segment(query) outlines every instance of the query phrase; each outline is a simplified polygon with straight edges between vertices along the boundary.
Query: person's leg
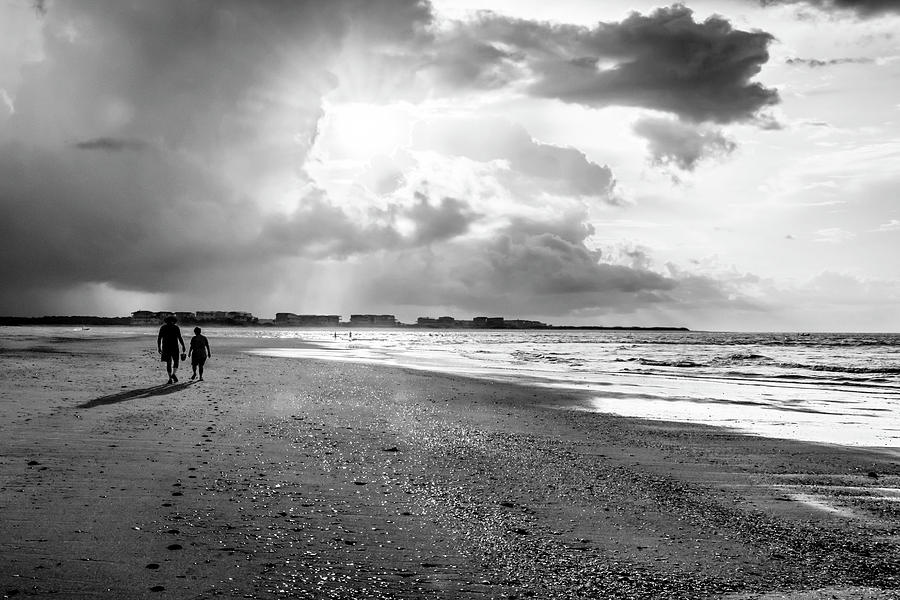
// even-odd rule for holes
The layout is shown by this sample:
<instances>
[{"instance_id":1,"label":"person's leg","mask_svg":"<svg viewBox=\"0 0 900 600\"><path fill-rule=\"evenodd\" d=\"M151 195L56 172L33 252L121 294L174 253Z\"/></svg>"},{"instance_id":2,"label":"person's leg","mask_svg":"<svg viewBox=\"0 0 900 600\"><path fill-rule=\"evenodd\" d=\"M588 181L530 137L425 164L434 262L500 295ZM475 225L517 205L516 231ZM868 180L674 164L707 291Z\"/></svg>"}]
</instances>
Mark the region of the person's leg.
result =
<instances>
[{"instance_id":1,"label":"person's leg","mask_svg":"<svg viewBox=\"0 0 900 600\"><path fill-rule=\"evenodd\" d=\"M199 380L202 381L203 381L203 368L204 362L200 362L198 365L199 373Z\"/></svg>"},{"instance_id":2,"label":"person's leg","mask_svg":"<svg viewBox=\"0 0 900 600\"><path fill-rule=\"evenodd\" d=\"M190 378L192 380L196 379L197 373L198 363L192 358L191 364L192 370L192 374Z\"/></svg>"},{"instance_id":3,"label":"person's leg","mask_svg":"<svg viewBox=\"0 0 900 600\"><path fill-rule=\"evenodd\" d=\"M173 383L177 383L178 381L177 375L177 371L179 363L179 357L176 350L176 353L172 357L172 361L173 365L172 368L172 373L171 378Z\"/></svg>"},{"instance_id":4,"label":"person's leg","mask_svg":"<svg viewBox=\"0 0 900 600\"><path fill-rule=\"evenodd\" d=\"M168 376L168 383L172 383L173 372L172 371L172 361L171 356L166 356L166 369Z\"/></svg>"}]
</instances>

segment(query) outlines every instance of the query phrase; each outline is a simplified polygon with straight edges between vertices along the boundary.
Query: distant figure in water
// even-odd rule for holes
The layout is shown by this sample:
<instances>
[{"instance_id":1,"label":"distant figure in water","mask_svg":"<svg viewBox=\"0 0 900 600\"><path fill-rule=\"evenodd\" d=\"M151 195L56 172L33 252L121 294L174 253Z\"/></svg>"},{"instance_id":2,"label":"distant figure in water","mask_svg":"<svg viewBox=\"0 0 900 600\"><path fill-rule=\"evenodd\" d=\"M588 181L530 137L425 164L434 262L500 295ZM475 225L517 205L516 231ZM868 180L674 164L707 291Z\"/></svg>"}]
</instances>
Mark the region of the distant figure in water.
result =
<instances>
[{"instance_id":1,"label":"distant figure in water","mask_svg":"<svg viewBox=\"0 0 900 600\"><path fill-rule=\"evenodd\" d=\"M164 323L159 330L157 342L158 350L161 356L161 360L166 362L166 367L169 378L168 383L177 383L178 379L176 374L179 363L179 342L181 347L181 354L186 351L185 344L182 337L180 329L176 324L177 320L175 316L171 315L164 319Z\"/></svg>"},{"instance_id":2,"label":"distant figure in water","mask_svg":"<svg viewBox=\"0 0 900 600\"><path fill-rule=\"evenodd\" d=\"M188 354L191 358L192 374L190 378L192 380L196 378L199 370L199 381L203 381L203 368L207 357L211 357L211 352L207 338L201 334L201 327L195 327L193 331L195 335L191 338Z\"/></svg>"}]
</instances>

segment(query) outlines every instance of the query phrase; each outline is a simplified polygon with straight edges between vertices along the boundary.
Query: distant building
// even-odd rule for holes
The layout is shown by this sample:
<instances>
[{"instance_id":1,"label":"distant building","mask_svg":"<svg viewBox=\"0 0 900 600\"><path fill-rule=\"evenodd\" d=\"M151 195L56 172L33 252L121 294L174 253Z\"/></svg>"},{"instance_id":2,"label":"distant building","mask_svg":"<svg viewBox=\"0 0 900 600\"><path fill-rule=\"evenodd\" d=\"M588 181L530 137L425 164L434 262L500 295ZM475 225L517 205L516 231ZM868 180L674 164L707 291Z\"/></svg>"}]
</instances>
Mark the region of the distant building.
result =
<instances>
[{"instance_id":1,"label":"distant building","mask_svg":"<svg viewBox=\"0 0 900 600\"><path fill-rule=\"evenodd\" d=\"M130 324L135 325L145 326L152 325L157 325L161 324L163 319L168 313L156 312L144 310L131 312L131 319Z\"/></svg>"},{"instance_id":2,"label":"distant building","mask_svg":"<svg viewBox=\"0 0 900 600\"><path fill-rule=\"evenodd\" d=\"M230 324L245 325L257 323L257 318L252 315L252 313L245 311L219 311L205 310L203 311L196 311L195 316L196 322L213 322L221 324Z\"/></svg>"},{"instance_id":3,"label":"distant building","mask_svg":"<svg viewBox=\"0 0 900 600\"><path fill-rule=\"evenodd\" d=\"M459 329L470 328L493 329L544 329L551 326L538 321L515 319L506 319L502 317L476 317L472 320L459 320L448 316L436 318L426 317L419 317L414 327L427 328L448 328Z\"/></svg>"},{"instance_id":4,"label":"distant building","mask_svg":"<svg viewBox=\"0 0 900 600\"><path fill-rule=\"evenodd\" d=\"M193 323L197 321L195 312L177 311L154 311L140 310L131 313L130 323L133 325L140 325L144 326L153 325L161 325L166 317L175 316L178 321L182 323Z\"/></svg>"},{"instance_id":5,"label":"distant building","mask_svg":"<svg viewBox=\"0 0 900 600\"><path fill-rule=\"evenodd\" d=\"M304 327L338 327L340 324L340 316L336 315L299 315L292 313L281 312L276 314L274 323L278 325Z\"/></svg>"},{"instance_id":6,"label":"distant building","mask_svg":"<svg viewBox=\"0 0 900 600\"><path fill-rule=\"evenodd\" d=\"M226 314L226 319L233 322L240 324L248 324L253 323L255 319L252 313L244 311L228 311Z\"/></svg>"},{"instance_id":7,"label":"distant building","mask_svg":"<svg viewBox=\"0 0 900 600\"><path fill-rule=\"evenodd\" d=\"M184 311L160 311L156 312L143 310L132 312L130 323L134 325L161 325L167 316L174 315L178 321L185 324L202 323L213 323L225 325L247 325L257 323L258 319L248 312L244 311L198 311L194 312Z\"/></svg>"},{"instance_id":8,"label":"distant building","mask_svg":"<svg viewBox=\"0 0 900 600\"><path fill-rule=\"evenodd\" d=\"M511 329L541 329L550 327L546 324L538 321L527 320L512 319L504 321L504 328Z\"/></svg>"},{"instance_id":9,"label":"distant building","mask_svg":"<svg viewBox=\"0 0 900 600\"><path fill-rule=\"evenodd\" d=\"M195 315L198 322L208 322L212 321L221 320L225 318L225 311L213 311L205 310L203 311L196 311Z\"/></svg>"},{"instance_id":10,"label":"distant building","mask_svg":"<svg viewBox=\"0 0 900 600\"><path fill-rule=\"evenodd\" d=\"M504 317L485 317L481 316L473 319L474 326L479 328L500 329L505 327Z\"/></svg>"},{"instance_id":11,"label":"distant building","mask_svg":"<svg viewBox=\"0 0 900 600\"><path fill-rule=\"evenodd\" d=\"M350 316L350 325L358 327L396 327L398 323L394 315L382 315L360 314L355 314Z\"/></svg>"},{"instance_id":12,"label":"distant building","mask_svg":"<svg viewBox=\"0 0 900 600\"><path fill-rule=\"evenodd\" d=\"M448 316L443 316L438 318L422 317L417 317L417 326L433 328L450 328L459 327L463 322L457 322L455 318Z\"/></svg>"}]
</instances>

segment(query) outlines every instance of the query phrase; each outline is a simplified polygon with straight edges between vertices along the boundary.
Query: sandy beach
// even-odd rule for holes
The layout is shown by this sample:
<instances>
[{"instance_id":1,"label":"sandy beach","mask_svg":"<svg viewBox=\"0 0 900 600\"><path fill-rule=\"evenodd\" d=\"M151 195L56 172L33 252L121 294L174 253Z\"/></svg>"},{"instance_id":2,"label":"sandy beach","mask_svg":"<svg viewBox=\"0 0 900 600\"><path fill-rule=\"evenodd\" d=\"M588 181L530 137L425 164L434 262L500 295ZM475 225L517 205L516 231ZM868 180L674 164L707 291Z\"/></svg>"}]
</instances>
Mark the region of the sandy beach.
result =
<instances>
[{"instance_id":1,"label":"sandy beach","mask_svg":"<svg viewBox=\"0 0 900 600\"><path fill-rule=\"evenodd\" d=\"M388 367L256 356L243 352L259 342L217 339L211 330L212 357L203 382L189 381L190 367L179 369L180 383L168 386L151 338L30 341L0 341L0 593L3 597L70 598L704 598L749 599L900 598L900 457L896 450L849 448L745 436L722 429L625 418L583 411L588 399L575 394Z\"/></svg>"}]
</instances>

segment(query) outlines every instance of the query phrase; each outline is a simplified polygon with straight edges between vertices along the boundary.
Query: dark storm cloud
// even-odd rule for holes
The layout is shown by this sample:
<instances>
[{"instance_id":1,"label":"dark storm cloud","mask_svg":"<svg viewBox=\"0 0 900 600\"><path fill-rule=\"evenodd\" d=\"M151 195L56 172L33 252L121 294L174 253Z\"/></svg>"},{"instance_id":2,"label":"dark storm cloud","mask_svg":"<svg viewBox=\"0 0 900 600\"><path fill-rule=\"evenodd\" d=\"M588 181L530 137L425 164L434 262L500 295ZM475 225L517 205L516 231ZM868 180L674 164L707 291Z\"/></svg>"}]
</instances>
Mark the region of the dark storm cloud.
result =
<instances>
[{"instance_id":1,"label":"dark storm cloud","mask_svg":"<svg viewBox=\"0 0 900 600\"><path fill-rule=\"evenodd\" d=\"M693 170L702 159L726 155L734 151L736 144L727 138L718 130L684 123L669 119L645 118L636 122L633 128L635 133L647 140L652 162L657 165L673 165L683 170Z\"/></svg>"},{"instance_id":2,"label":"dark storm cloud","mask_svg":"<svg viewBox=\"0 0 900 600\"><path fill-rule=\"evenodd\" d=\"M229 271L234 285L266 269L266 261L307 252L316 256L352 253L366 247L403 243L390 221L382 226L353 224L344 212L323 200L313 200L287 219L263 210L256 196L259 181L297 177L316 134L323 96L337 84L327 67L350 29L365 22L364 38L376 46L415 37L432 18L428 4L412 0L382 2L273 0L252 3L235 0L125 2L40 2L43 33L42 59L21 66L21 83L12 91L15 109L4 122L4 135L0 147L0 277L23 298L54 298L87 282L103 282L116 289L165 292L200 286L210 272ZM281 236L282 247L268 241L284 220L305 223L298 236ZM23 309L6 294L0 312Z\"/></svg>"},{"instance_id":3,"label":"dark storm cloud","mask_svg":"<svg viewBox=\"0 0 900 600\"><path fill-rule=\"evenodd\" d=\"M465 27L460 27L455 36L441 42L428 66L441 74L439 84L453 91L462 88L490 89L503 87L522 75L519 65L524 56L519 53L512 53L477 38L477 32L467 31Z\"/></svg>"},{"instance_id":4,"label":"dark storm cloud","mask_svg":"<svg viewBox=\"0 0 900 600\"><path fill-rule=\"evenodd\" d=\"M463 73L478 67L469 76L470 80L506 78L510 84L528 81L529 94L594 107L617 105L644 107L670 112L694 121L733 122L753 119L760 110L778 102L777 92L752 81L769 58L767 47L774 38L768 32L735 30L723 17L713 16L702 22L695 22L692 11L681 4L645 15L634 13L619 23L602 22L593 28L543 23L505 17L491 13L482 13L477 20L460 26L459 36L469 36L479 43L446 47L439 68L448 64L470 66ZM498 50L494 56L484 50L486 45Z\"/></svg>"},{"instance_id":5,"label":"dark storm cloud","mask_svg":"<svg viewBox=\"0 0 900 600\"><path fill-rule=\"evenodd\" d=\"M75 143L75 148L90 150L97 150L113 152L122 151L141 151L147 148L148 144L142 140L130 139L120 139L105 137L101 137Z\"/></svg>"},{"instance_id":6,"label":"dark storm cloud","mask_svg":"<svg viewBox=\"0 0 900 600\"><path fill-rule=\"evenodd\" d=\"M811 68L816 68L839 65L846 64L866 64L873 63L875 60L868 58L841 58L825 60L816 59L794 58L790 58L785 61L787 65L800 66L805 66Z\"/></svg>"},{"instance_id":7,"label":"dark storm cloud","mask_svg":"<svg viewBox=\"0 0 900 600\"><path fill-rule=\"evenodd\" d=\"M759 0L760 4L764 6L787 4L800 4L826 11L852 11L862 17L870 17L890 13L900 14L900 4L895 0Z\"/></svg>"},{"instance_id":8,"label":"dark storm cloud","mask_svg":"<svg viewBox=\"0 0 900 600\"><path fill-rule=\"evenodd\" d=\"M211 259L240 262L240 244L257 225L259 217L251 203L236 197L223 186L164 153L88 152L71 148L68 152L53 152L17 144L0 144L0 199L4 217L0 226L0 245L7 260L0 262L0 278L22 285L64 286L82 282L111 282L129 289L169 290Z\"/></svg>"},{"instance_id":9,"label":"dark storm cloud","mask_svg":"<svg viewBox=\"0 0 900 600\"><path fill-rule=\"evenodd\" d=\"M629 293L670 288L671 284L658 274L624 266L601 263L599 253L588 249L581 241L566 239L551 232L535 232L517 231L514 222L506 233L500 236L486 247L485 262L502 284L499 289L519 290L528 294L573 296L614 291Z\"/></svg>"},{"instance_id":10,"label":"dark storm cloud","mask_svg":"<svg viewBox=\"0 0 900 600\"><path fill-rule=\"evenodd\" d=\"M513 218L491 237L453 239L428 253L401 252L390 259L404 265L403 270L378 270L378 276L365 277L363 295L399 304L450 305L474 311L491 311L503 314L564 314L574 309L597 308L629 311L633 305L662 302L677 285L675 281L643 268L603 263L599 252L588 247L584 242L593 232L582 213L572 212L545 219Z\"/></svg>"},{"instance_id":11,"label":"dark storm cloud","mask_svg":"<svg viewBox=\"0 0 900 600\"><path fill-rule=\"evenodd\" d=\"M251 200L237 196L216 179L203 177L190 167L163 153L119 153L71 151L67 154L41 152L16 144L0 145L0 238L5 258L0 263L0 279L17 284L17 289L47 289L50 295L55 286L62 288L85 282L108 282L123 289L170 292L199 283L206 273L225 267L237 283L272 261L299 255L333 260L376 251L417 248L463 235L480 216L463 201L451 198L433 200L419 193L412 202L369 211L361 219L332 204L320 191L309 192L290 215L262 215Z\"/></svg>"},{"instance_id":12,"label":"dark storm cloud","mask_svg":"<svg viewBox=\"0 0 900 600\"><path fill-rule=\"evenodd\" d=\"M528 177L539 178L547 189L568 195L591 196L610 201L614 182L611 170L605 165L601 166L589 160L585 154L577 149L536 142L523 127L501 119L443 119L418 123L413 133L413 146L419 149L435 150L444 154L461 156L480 162L499 160L507 161L510 168Z\"/></svg>"},{"instance_id":13,"label":"dark storm cloud","mask_svg":"<svg viewBox=\"0 0 900 600\"><path fill-rule=\"evenodd\" d=\"M390 220L379 222L375 220L365 224L361 224L340 208L333 205L320 192L304 199L299 207L289 217L268 220L260 236L259 244L255 250L261 260L273 255L295 253L317 258L331 258L340 259L357 254L387 248L397 247L401 242L401 237Z\"/></svg>"},{"instance_id":14,"label":"dark storm cloud","mask_svg":"<svg viewBox=\"0 0 900 600\"><path fill-rule=\"evenodd\" d=\"M398 251L382 257L384 264L377 268L367 267L357 272L360 281L359 298L374 299L395 306L450 306L473 315L489 313L507 315L625 315L641 311L735 309L760 311L760 305L742 293L740 281L723 281L682 271L668 264L664 275L652 269L653 260L646 250L639 248L615 248L607 256L587 245L595 230L586 222L586 214L575 210L541 218L512 218L491 236L454 238L425 252ZM402 269L386 268L401 263Z\"/></svg>"},{"instance_id":15,"label":"dark storm cloud","mask_svg":"<svg viewBox=\"0 0 900 600\"><path fill-rule=\"evenodd\" d=\"M415 193L416 201L411 207L403 209L402 214L414 224L414 231L410 241L413 245L427 245L435 242L453 238L467 232L471 224L480 216L472 210L468 204L458 199L445 197L436 205L429 202L427 197L421 193Z\"/></svg>"}]
</instances>

